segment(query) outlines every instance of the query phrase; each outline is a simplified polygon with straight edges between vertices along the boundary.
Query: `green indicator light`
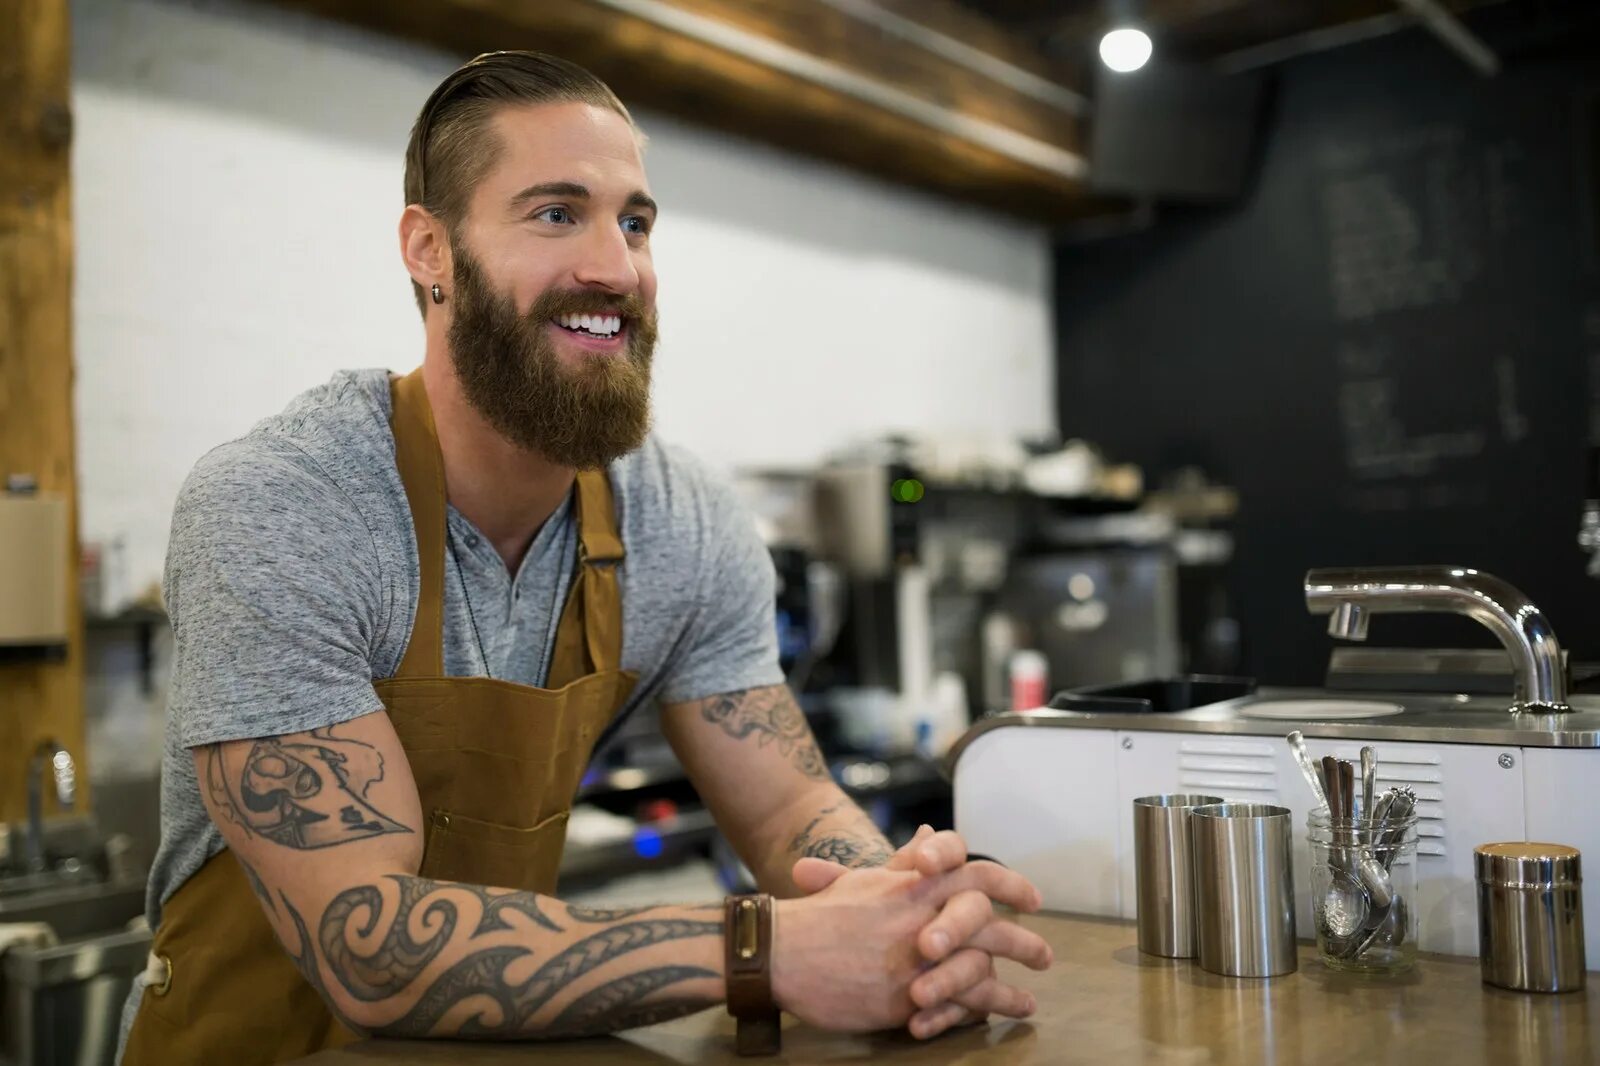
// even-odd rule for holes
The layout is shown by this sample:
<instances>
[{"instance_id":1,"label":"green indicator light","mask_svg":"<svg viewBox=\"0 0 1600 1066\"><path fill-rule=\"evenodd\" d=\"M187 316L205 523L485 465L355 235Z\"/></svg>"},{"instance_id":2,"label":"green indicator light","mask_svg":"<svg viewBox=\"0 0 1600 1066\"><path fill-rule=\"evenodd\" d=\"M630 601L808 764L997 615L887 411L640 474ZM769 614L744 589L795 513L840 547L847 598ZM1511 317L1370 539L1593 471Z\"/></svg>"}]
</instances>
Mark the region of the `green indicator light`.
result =
<instances>
[{"instance_id":1,"label":"green indicator light","mask_svg":"<svg viewBox=\"0 0 1600 1066\"><path fill-rule=\"evenodd\" d=\"M898 479L891 485L891 497L894 501L902 503L917 503L925 496L925 487L918 479Z\"/></svg>"}]
</instances>

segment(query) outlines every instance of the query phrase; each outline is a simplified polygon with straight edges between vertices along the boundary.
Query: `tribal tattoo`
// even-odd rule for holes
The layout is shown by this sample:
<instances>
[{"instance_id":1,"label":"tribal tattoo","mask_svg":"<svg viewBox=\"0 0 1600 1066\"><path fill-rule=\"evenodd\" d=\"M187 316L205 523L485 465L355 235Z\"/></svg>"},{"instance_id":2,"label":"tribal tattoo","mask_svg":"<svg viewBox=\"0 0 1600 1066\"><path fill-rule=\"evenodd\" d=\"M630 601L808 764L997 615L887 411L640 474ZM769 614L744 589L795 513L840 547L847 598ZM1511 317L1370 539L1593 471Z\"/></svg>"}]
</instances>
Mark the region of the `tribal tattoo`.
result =
<instances>
[{"instance_id":1,"label":"tribal tattoo","mask_svg":"<svg viewBox=\"0 0 1600 1066\"><path fill-rule=\"evenodd\" d=\"M264 883L255 869L244 859L233 851L233 856L238 863L250 884L254 893L269 913L276 913L276 905Z\"/></svg>"},{"instance_id":2,"label":"tribal tattoo","mask_svg":"<svg viewBox=\"0 0 1600 1066\"><path fill-rule=\"evenodd\" d=\"M287 847L302 850L331 846L390 833L408 833L412 830L374 808L366 798L370 786L383 779L383 757L372 745L334 736L331 726L297 736L261 739L253 744L236 779L231 779L219 744L210 747L205 784L216 807L248 835L258 835Z\"/></svg>"},{"instance_id":3,"label":"tribal tattoo","mask_svg":"<svg viewBox=\"0 0 1600 1066\"><path fill-rule=\"evenodd\" d=\"M685 980L718 977L717 972L700 967L675 965L639 971L613 980L579 997L566 1007L540 1035L549 1038L592 1036L664 1021L698 1011L704 1007L684 1004L640 1004L641 1000L653 993Z\"/></svg>"},{"instance_id":4,"label":"tribal tattoo","mask_svg":"<svg viewBox=\"0 0 1600 1066\"><path fill-rule=\"evenodd\" d=\"M803 713L786 686L772 686L729 693L702 701L701 712L706 721L717 724L730 736L741 740L754 736L759 748L776 743L779 751L807 776L819 780L830 780L830 774Z\"/></svg>"},{"instance_id":5,"label":"tribal tattoo","mask_svg":"<svg viewBox=\"0 0 1600 1066\"><path fill-rule=\"evenodd\" d=\"M664 917L622 922L582 938L555 955L524 979L516 982L505 976L533 955L529 949L512 943L485 947L470 953L435 977L406 1015L381 1028L385 1036L422 1037L432 1034L443 1019L466 1004L472 1013L451 1034L466 1037L493 1037L522 1033L534 1016L564 990L606 964L653 945L684 938L722 935L723 922ZM462 896L476 896L486 911L492 903L545 921L533 893L493 893L474 886L436 883L423 878L389 875L399 888L398 902L387 916L380 886L363 885L341 893L325 910L317 938L330 973L350 996L365 1002L379 1002L410 987L456 935ZM552 1025L569 1036L608 1031L646 1022L633 1020L644 1006L656 1022L663 1004L641 1004L644 997L682 981L716 974L694 967L675 966L638 971L584 995L568 1006Z\"/></svg>"}]
</instances>

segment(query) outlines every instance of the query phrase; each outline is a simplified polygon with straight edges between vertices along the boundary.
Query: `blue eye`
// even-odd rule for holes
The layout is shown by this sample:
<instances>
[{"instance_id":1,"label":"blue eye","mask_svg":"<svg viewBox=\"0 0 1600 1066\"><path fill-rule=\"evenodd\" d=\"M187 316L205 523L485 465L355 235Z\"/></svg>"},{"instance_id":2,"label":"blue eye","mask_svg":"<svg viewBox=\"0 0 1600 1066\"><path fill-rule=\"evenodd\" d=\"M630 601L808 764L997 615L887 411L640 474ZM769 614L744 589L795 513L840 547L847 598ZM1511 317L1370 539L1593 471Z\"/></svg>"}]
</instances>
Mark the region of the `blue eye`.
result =
<instances>
[{"instance_id":1,"label":"blue eye","mask_svg":"<svg viewBox=\"0 0 1600 1066\"><path fill-rule=\"evenodd\" d=\"M535 213L532 217L559 225L565 225L571 221L571 214L568 208L561 206L552 206Z\"/></svg>"},{"instance_id":2,"label":"blue eye","mask_svg":"<svg viewBox=\"0 0 1600 1066\"><path fill-rule=\"evenodd\" d=\"M623 228L629 233L645 235L649 233L650 229L649 221L641 215L625 216L621 221Z\"/></svg>"}]
</instances>

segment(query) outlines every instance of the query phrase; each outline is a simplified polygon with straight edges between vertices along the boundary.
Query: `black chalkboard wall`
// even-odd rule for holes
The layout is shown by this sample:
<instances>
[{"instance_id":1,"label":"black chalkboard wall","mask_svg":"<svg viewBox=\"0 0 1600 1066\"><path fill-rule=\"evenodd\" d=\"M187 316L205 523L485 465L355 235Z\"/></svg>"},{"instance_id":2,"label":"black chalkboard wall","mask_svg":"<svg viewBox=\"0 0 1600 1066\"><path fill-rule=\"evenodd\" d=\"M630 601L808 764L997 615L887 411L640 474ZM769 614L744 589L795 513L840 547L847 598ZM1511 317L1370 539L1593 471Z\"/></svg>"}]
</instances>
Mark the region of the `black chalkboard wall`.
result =
<instances>
[{"instance_id":1,"label":"black chalkboard wall","mask_svg":"<svg viewBox=\"0 0 1600 1066\"><path fill-rule=\"evenodd\" d=\"M1600 430L1600 298L1595 251L1597 90L1600 86L1600 36L1592 22L1555 34L1514 8L1473 23L1503 54L1506 70L1494 80L1479 77L1421 30L1293 61L1279 69L1253 187L1239 203L1223 208L1163 209L1144 233L1057 246L1058 378L1062 431L1099 442L1117 459L1142 463L1152 483L1176 468L1195 464L1242 493L1232 587L1244 637L1244 671L1271 683L1319 682L1331 647L1323 622L1305 613L1300 581L1311 566L1443 562L1486 569L1522 588L1544 609L1575 658L1600 659L1600 581L1587 576L1575 539L1584 491L1585 447ZM1372 624L1373 645L1494 646L1486 631L1465 620L1383 616Z\"/></svg>"}]
</instances>

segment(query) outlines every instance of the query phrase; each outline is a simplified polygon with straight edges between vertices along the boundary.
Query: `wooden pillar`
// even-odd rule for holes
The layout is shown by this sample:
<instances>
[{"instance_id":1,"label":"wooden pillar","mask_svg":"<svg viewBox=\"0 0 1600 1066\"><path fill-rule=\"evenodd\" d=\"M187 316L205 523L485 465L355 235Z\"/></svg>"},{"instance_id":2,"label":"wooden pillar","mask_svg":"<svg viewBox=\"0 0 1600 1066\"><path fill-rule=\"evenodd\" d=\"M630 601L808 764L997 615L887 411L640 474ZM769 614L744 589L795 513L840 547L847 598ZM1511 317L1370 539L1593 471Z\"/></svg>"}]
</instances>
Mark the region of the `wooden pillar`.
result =
<instances>
[{"instance_id":1,"label":"wooden pillar","mask_svg":"<svg viewBox=\"0 0 1600 1066\"><path fill-rule=\"evenodd\" d=\"M70 51L70 0L5 0L0 5L0 249L0 474L25 473L36 476L41 493L63 496L69 503L69 648L65 662L0 665L0 821L21 821L25 810L25 772L29 755L40 740L52 737L71 752L78 764L80 810L85 809L87 772L83 704L83 628L77 585L77 532L73 413L72 283Z\"/></svg>"}]
</instances>

